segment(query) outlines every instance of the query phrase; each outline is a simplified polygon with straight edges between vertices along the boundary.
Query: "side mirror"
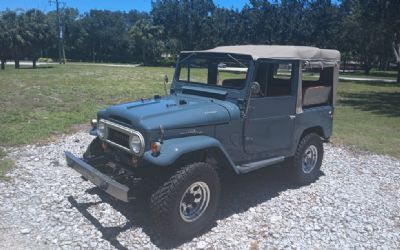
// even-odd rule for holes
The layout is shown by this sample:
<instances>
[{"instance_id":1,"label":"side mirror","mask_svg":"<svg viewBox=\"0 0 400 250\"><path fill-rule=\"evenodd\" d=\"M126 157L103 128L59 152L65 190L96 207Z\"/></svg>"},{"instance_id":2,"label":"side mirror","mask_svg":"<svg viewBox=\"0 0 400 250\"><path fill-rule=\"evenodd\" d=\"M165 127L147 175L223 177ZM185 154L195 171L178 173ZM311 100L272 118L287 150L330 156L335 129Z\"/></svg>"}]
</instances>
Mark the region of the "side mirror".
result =
<instances>
[{"instance_id":1,"label":"side mirror","mask_svg":"<svg viewBox=\"0 0 400 250\"><path fill-rule=\"evenodd\" d=\"M164 83L168 83L168 75L166 74L164 74L163 79Z\"/></svg>"},{"instance_id":2,"label":"side mirror","mask_svg":"<svg viewBox=\"0 0 400 250\"><path fill-rule=\"evenodd\" d=\"M163 82L164 86L165 95L168 95L167 86L168 81L168 77L167 74L164 74L163 78Z\"/></svg>"},{"instance_id":3,"label":"side mirror","mask_svg":"<svg viewBox=\"0 0 400 250\"><path fill-rule=\"evenodd\" d=\"M245 111L243 115L243 118L247 118L247 116L249 109L251 98L251 97L255 95L259 95L261 88L260 89L260 84L257 82L251 82L250 84L250 88L249 92L250 92L247 100L246 107Z\"/></svg>"},{"instance_id":4,"label":"side mirror","mask_svg":"<svg viewBox=\"0 0 400 250\"><path fill-rule=\"evenodd\" d=\"M260 93L261 87L260 89L260 84L257 82L252 82L251 85L251 93L252 97L254 95L258 95Z\"/></svg>"}]
</instances>

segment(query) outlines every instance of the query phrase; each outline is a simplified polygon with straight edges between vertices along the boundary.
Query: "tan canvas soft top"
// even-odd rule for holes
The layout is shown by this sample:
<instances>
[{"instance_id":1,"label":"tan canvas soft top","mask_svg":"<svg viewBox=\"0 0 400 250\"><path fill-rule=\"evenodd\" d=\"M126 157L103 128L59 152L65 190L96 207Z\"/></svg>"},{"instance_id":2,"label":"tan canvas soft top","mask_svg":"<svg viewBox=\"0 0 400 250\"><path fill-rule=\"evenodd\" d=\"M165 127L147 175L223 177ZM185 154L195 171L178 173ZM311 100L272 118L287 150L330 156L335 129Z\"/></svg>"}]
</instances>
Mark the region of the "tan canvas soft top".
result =
<instances>
[{"instance_id":1,"label":"tan canvas soft top","mask_svg":"<svg viewBox=\"0 0 400 250\"><path fill-rule=\"evenodd\" d=\"M340 52L336 50L326 49L320 49L315 47L301 46L270 45L238 45L236 46L225 46L217 47L212 49L199 51L187 51L187 52L210 53L223 53L238 54L247 55L251 56L254 60L261 59L288 59L310 61L323 61L340 62Z\"/></svg>"}]
</instances>

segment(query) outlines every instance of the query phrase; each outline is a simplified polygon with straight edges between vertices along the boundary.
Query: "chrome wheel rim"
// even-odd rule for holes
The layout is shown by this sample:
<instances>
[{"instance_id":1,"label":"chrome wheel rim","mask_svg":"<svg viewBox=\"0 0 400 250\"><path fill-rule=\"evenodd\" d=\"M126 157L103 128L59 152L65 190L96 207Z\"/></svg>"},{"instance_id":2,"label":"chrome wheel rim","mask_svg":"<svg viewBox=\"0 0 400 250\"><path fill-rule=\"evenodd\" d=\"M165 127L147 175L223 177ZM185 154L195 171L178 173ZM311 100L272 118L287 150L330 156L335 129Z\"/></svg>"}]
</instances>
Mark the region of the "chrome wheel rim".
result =
<instances>
[{"instance_id":1,"label":"chrome wheel rim","mask_svg":"<svg viewBox=\"0 0 400 250\"><path fill-rule=\"evenodd\" d=\"M302 165L302 169L304 173L309 174L315 167L317 163L318 159L318 151L316 147L317 146L311 145L304 151Z\"/></svg>"},{"instance_id":2,"label":"chrome wheel rim","mask_svg":"<svg viewBox=\"0 0 400 250\"><path fill-rule=\"evenodd\" d=\"M187 222L192 222L198 219L206 210L209 204L210 198L210 191L208 185L204 182L195 182L188 187L184 193L181 199L180 204L180 215L183 220Z\"/></svg>"}]
</instances>

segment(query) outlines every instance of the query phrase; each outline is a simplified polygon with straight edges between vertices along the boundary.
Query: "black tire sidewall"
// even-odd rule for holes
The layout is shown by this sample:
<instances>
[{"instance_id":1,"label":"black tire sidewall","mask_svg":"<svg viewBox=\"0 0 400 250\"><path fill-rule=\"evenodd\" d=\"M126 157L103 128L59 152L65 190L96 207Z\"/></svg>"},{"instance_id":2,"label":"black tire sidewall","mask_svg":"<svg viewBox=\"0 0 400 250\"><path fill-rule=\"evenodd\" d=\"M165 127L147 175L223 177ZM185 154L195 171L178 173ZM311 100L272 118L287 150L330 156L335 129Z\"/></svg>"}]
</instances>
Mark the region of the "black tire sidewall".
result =
<instances>
[{"instance_id":1,"label":"black tire sidewall","mask_svg":"<svg viewBox=\"0 0 400 250\"><path fill-rule=\"evenodd\" d=\"M164 225L161 229L162 234L175 238L188 238L193 236L207 227L214 217L218 206L220 194L220 182L217 173L213 167L205 163L195 163L185 167L184 171L179 171L171 178L174 178L174 185L171 186L172 198L167 202L170 209L162 214L162 218L155 218L160 221L165 225L169 225L167 229ZM180 211L180 202L185 192L189 186L196 182L203 182L207 184L210 191L210 200L208 206L202 215L196 220L192 222L187 222L181 218Z\"/></svg>"},{"instance_id":2,"label":"black tire sidewall","mask_svg":"<svg viewBox=\"0 0 400 250\"><path fill-rule=\"evenodd\" d=\"M294 176L295 181L300 184L306 184L311 182L315 180L319 175L324 153L322 139L316 134L312 133L305 136L300 140L296 153L293 159L293 169L292 169ZM310 173L305 173L302 168L303 159L303 155L305 151L310 145L314 145L317 149L318 158L316 165Z\"/></svg>"},{"instance_id":3,"label":"black tire sidewall","mask_svg":"<svg viewBox=\"0 0 400 250\"><path fill-rule=\"evenodd\" d=\"M202 229L205 224L208 224L208 221L213 218L217 207L217 202L216 202L219 198L219 185L214 179L210 178L213 175L207 175L205 171L198 171L188 180L183 182L179 190L175 203L174 212L176 227L185 230L179 230L181 234L186 234L186 230L189 235L193 234L197 231ZM187 188L192 184L199 181L201 181L207 184L210 191L210 200L208 206L200 218L192 222L187 222L182 219L180 215L180 202Z\"/></svg>"}]
</instances>

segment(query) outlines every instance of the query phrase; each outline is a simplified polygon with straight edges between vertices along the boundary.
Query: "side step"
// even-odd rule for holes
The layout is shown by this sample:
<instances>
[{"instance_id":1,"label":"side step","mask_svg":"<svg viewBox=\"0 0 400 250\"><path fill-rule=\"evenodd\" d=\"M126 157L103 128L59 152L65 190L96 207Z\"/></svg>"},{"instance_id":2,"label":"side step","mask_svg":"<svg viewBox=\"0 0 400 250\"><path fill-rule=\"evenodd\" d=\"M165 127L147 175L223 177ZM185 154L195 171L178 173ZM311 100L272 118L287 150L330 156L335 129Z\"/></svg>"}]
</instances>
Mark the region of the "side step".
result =
<instances>
[{"instance_id":1,"label":"side step","mask_svg":"<svg viewBox=\"0 0 400 250\"><path fill-rule=\"evenodd\" d=\"M285 157L283 156L278 156L280 157L276 157L260 161L254 162L236 166L237 170L241 173L247 173L264 167L276 164L277 163L284 161Z\"/></svg>"}]
</instances>

